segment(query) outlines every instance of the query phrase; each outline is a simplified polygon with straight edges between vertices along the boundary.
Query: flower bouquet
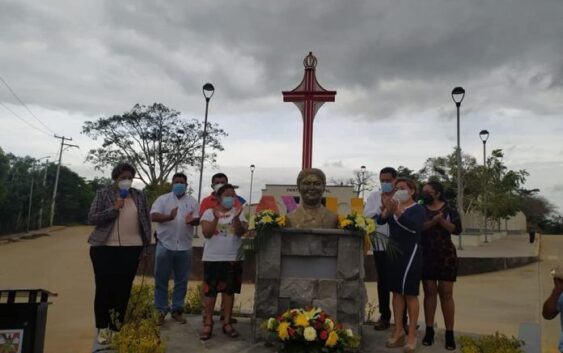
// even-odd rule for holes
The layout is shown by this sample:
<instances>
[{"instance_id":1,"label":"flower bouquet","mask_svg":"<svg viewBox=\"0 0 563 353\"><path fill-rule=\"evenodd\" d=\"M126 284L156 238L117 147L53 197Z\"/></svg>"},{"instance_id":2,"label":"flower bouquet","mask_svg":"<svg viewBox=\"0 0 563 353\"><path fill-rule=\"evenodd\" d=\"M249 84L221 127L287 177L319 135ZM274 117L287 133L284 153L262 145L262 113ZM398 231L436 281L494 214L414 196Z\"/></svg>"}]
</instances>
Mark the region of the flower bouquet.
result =
<instances>
[{"instance_id":1,"label":"flower bouquet","mask_svg":"<svg viewBox=\"0 0 563 353\"><path fill-rule=\"evenodd\" d=\"M371 235L376 233L376 225L374 220L366 217L360 214L354 212L344 217L339 216L338 228L356 232L361 232L363 235L363 242L364 256L372 245Z\"/></svg>"},{"instance_id":2,"label":"flower bouquet","mask_svg":"<svg viewBox=\"0 0 563 353\"><path fill-rule=\"evenodd\" d=\"M280 215L272 210L265 210L258 212L254 218L254 228L257 233L261 233L269 231L273 229L279 228L283 228L285 225L285 217Z\"/></svg>"},{"instance_id":3,"label":"flower bouquet","mask_svg":"<svg viewBox=\"0 0 563 353\"><path fill-rule=\"evenodd\" d=\"M326 353L343 352L347 349L359 347L360 337L353 333L351 329L345 329L342 324L338 323L320 308L313 307L304 309L291 309L280 315L276 318L273 317L264 322L262 328L272 333L280 347L279 353Z\"/></svg>"},{"instance_id":4,"label":"flower bouquet","mask_svg":"<svg viewBox=\"0 0 563 353\"><path fill-rule=\"evenodd\" d=\"M271 230L285 227L286 222L285 217L270 209L258 212L254 217L251 216L249 231L250 231L251 237L253 233L255 236L249 239L247 245L244 250L252 251L256 251L267 243L269 234L268 234Z\"/></svg>"}]
</instances>

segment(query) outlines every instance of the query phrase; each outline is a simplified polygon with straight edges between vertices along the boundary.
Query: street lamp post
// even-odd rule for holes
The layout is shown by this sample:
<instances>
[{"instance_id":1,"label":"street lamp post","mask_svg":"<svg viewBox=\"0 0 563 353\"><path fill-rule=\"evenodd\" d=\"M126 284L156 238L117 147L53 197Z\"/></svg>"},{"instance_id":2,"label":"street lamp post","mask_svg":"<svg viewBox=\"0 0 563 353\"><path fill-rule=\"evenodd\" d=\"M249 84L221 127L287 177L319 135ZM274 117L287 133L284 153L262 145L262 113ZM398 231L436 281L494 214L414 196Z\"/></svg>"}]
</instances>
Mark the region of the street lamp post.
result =
<instances>
[{"instance_id":1,"label":"street lamp post","mask_svg":"<svg viewBox=\"0 0 563 353\"><path fill-rule=\"evenodd\" d=\"M456 152L457 164L457 207L459 214L462 219L462 226L463 224L463 192L461 180L461 159L460 136L460 105L464 98L465 94L465 90L461 87L455 87L451 93L452 98L456 105L457 113L457 148ZM460 233L458 240L458 248L462 251L462 234Z\"/></svg>"},{"instance_id":2,"label":"street lamp post","mask_svg":"<svg viewBox=\"0 0 563 353\"><path fill-rule=\"evenodd\" d=\"M178 165L180 161L179 160L181 156L181 153L179 152L182 139L178 136L186 134L184 133L186 132L182 129L178 129L176 130L177 136L176 134L175 142L177 145L177 149L175 152L174 159L175 157L175 173L178 173Z\"/></svg>"},{"instance_id":3,"label":"street lamp post","mask_svg":"<svg viewBox=\"0 0 563 353\"><path fill-rule=\"evenodd\" d=\"M253 188L253 176L255 169L255 165L251 163L250 168L251 175L250 180L250 189L248 207L249 217L252 217L251 214L252 194Z\"/></svg>"},{"instance_id":4,"label":"street lamp post","mask_svg":"<svg viewBox=\"0 0 563 353\"><path fill-rule=\"evenodd\" d=\"M483 143L483 164L484 170L483 193L483 215L484 219L483 224L483 230L485 237L485 243L488 243L487 226L487 204L488 192L487 188L488 178L488 170L486 160L486 143L489 137L489 132L486 130L480 130L479 136Z\"/></svg>"},{"instance_id":5,"label":"street lamp post","mask_svg":"<svg viewBox=\"0 0 563 353\"><path fill-rule=\"evenodd\" d=\"M203 85L202 91L206 101L205 115L203 136L202 151L200 167L199 187L198 190L198 203L201 203L201 196L202 184L203 170L205 155L205 146L206 142L207 126L208 110L209 102L214 93L215 89L211 83L207 83Z\"/></svg>"},{"instance_id":6,"label":"street lamp post","mask_svg":"<svg viewBox=\"0 0 563 353\"><path fill-rule=\"evenodd\" d=\"M364 195L365 187L364 182L365 184L365 178L366 166L364 165L362 165L360 169L361 171L361 180L360 185L362 197L362 199L364 199ZM358 193L359 195L360 190L359 188Z\"/></svg>"}]
</instances>

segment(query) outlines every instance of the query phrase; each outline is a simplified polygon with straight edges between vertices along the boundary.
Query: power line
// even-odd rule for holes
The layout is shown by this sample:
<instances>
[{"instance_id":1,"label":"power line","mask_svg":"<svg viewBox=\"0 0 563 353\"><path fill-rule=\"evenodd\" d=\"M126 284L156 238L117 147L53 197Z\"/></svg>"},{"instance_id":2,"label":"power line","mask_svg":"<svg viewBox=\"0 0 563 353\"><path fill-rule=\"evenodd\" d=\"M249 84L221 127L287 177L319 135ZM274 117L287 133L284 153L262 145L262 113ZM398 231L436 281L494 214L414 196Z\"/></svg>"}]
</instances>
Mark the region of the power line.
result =
<instances>
[{"instance_id":1,"label":"power line","mask_svg":"<svg viewBox=\"0 0 563 353\"><path fill-rule=\"evenodd\" d=\"M53 135L49 133L44 130L43 130L32 124L28 121L24 119L12 110L5 105L4 103L0 102L0 106L1 105L8 111L17 118L19 119L31 127L49 136L51 136Z\"/></svg>"},{"instance_id":2,"label":"power line","mask_svg":"<svg viewBox=\"0 0 563 353\"><path fill-rule=\"evenodd\" d=\"M24 106L29 113L41 124L48 130L54 135L54 131L52 130L37 117L28 107L18 96L12 89L4 79L0 76L0 79L12 94L20 103L20 104Z\"/></svg>"}]
</instances>

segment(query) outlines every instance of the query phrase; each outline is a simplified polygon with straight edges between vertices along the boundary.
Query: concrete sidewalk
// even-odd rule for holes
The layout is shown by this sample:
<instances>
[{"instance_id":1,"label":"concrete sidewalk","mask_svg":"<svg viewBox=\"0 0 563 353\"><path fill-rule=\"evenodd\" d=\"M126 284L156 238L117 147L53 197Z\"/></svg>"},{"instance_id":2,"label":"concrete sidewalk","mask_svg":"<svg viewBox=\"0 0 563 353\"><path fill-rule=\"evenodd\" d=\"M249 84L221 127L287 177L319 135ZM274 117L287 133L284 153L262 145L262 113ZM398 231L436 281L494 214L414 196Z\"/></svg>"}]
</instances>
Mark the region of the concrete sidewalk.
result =
<instances>
[{"instance_id":1,"label":"concrete sidewalk","mask_svg":"<svg viewBox=\"0 0 563 353\"><path fill-rule=\"evenodd\" d=\"M199 334L202 329L202 320L200 315L188 315L188 324L182 325L168 319L161 329L161 335L168 340L167 353L201 352L218 353L276 353L275 347L267 346L263 343L251 343L250 318L238 318L238 323L234 325L237 330L240 334L240 337L234 339L223 334L221 327L221 322L215 317L215 325L212 338L207 341L200 341ZM360 352L396 353L403 351L400 349L390 349L385 347L385 341L391 333L390 329L382 332L373 330L372 326L364 326L363 331L364 335L362 348ZM435 353L442 352L450 352L444 349L444 331L438 330L435 337L435 341L434 345L427 347L420 344L424 333L419 330L419 344L417 348L417 352Z\"/></svg>"},{"instance_id":2,"label":"concrete sidewalk","mask_svg":"<svg viewBox=\"0 0 563 353\"><path fill-rule=\"evenodd\" d=\"M502 238L482 244L478 246L464 246L462 250L457 250L458 256L461 257L530 257L535 257L539 256L539 247L541 235L537 235L534 243L529 243L529 238L528 234L520 234L516 235L508 235Z\"/></svg>"}]
</instances>

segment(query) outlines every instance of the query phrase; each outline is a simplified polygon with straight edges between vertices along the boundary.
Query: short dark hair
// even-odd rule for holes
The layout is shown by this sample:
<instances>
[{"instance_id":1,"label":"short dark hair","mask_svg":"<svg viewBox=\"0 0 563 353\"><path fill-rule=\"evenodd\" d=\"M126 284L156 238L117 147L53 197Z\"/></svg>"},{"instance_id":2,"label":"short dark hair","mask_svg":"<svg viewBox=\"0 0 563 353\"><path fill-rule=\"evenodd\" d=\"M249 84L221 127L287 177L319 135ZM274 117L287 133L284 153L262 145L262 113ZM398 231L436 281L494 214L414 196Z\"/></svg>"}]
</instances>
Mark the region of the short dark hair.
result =
<instances>
[{"instance_id":1,"label":"short dark hair","mask_svg":"<svg viewBox=\"0 0 563 353\"><path fill-rule=\"evenodd\" d=\"M397 178L397 170L391 167L385 167L380 171L379 175L381 176L383 174L391 174L394 180L395 179Z\"/></svg>"},{"instance_id":2,"label":"short dark hair","mask_svg":"<svg viewBox=\"0 0 563 353\"><path fill-rule=\"evenodd\" d=\"M172 180L173 182L175 178L183 178L186 183L187 183L187 176L183 173L175 173L172 178Z\"/></svg>"},{"instance_id":3,"label":"short dark hair","mask_svg":"<svg viewBox=\"0 0 563 353\"><path fill-rule=\"evenodd\" d=\"M121 162L114 167L111 173L112 180L117 180L117 179L122 172L127 171L131 172L132 176L135 177L136 171L134 167L129 163L125 162Z\"/></svg>"},{"instance_id":4,"label":"short dark hair","mask_svg":"<svg viewBox=\"0 0 563 353\"><path fill-rule=\"evenodd\" d=\"M224 178L227 182L228 184L228 178L226 174L222 173L217 173L212 176L211 181L213 184L214 179L219 178Z\"/></svg>"},{"instance_id":5,"label":"short dark hair","mask_svg":"<svg viewBox=\"0 0 563 353\"><path fill-rule=\"evenodd\" d=\"M231 184L226 184L217 190L216 195L220 197L226 190L230 189L234 190L235 189L233 185Z\"/></svg>"},{"instance_id":6,"label":"short dark hair","mask_svg":"<svg viewBox=\"0 0 563 353\"><path fill-rule=\"evenodd\" d=\"M438 200L442 201L446 201L443 184L435 180L431 180L427 182L423 185L428 185L437 193L439 193Z\"/></svg>"}]
</instances>

